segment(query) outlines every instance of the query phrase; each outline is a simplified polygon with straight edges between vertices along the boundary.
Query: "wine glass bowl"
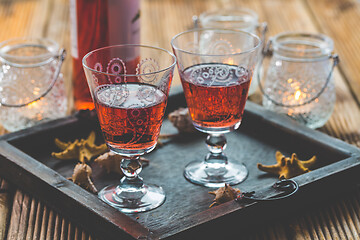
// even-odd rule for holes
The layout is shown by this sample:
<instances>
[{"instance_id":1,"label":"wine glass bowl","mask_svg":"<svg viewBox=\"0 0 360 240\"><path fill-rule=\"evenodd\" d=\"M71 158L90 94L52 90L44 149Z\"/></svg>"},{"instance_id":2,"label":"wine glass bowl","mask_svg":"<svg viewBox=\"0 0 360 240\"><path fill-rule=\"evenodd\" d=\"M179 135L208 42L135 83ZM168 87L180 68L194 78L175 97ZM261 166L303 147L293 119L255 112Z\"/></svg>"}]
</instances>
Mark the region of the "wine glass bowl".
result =
<instances>
[{"instance_id":1,"label":"wine glass bowl","mask_svg":"<svg viewBox=\"0 0 360 240\"><path fill-rule=\"evenodd\" d=\"M211 29L204 28L187 31L176 35L171 42L175 54L178 60L178 69L190 115L194 126L198 130L208 134L206 141L209 152L204 161L191 161L185 168L184 175L190 182L210 187L219 187L225 184L235 185L245 180L248 174L248 170L241 162L228 159L224 152L227 142L224 134L234 130L240 126L256 61L261 44L261 40L256 35L239 30Z\"/></svg>"},{"instance_id":2,"label":"wine glass bowl","mask_svg":"<svg viewBox=\"0 0 360 240\"><path fill-rule=\"evenodd\" d=\"M110 151L123 156L120 167L124 175L119 184L108 186L99 192L100 199L123 212L129 213L146 211L160 206L165 200L165 193L161 187L153 184L144 184L142 179L139 175L142 169L139 159L141 155L148 153L155 148L164 116L168 96L176 60L173 54L163 49L149 46L125 44L123 45L111 46L95 50L87 54L83 59L83 66L95 107L104 139Z\"/></svg>"}]
</instances>

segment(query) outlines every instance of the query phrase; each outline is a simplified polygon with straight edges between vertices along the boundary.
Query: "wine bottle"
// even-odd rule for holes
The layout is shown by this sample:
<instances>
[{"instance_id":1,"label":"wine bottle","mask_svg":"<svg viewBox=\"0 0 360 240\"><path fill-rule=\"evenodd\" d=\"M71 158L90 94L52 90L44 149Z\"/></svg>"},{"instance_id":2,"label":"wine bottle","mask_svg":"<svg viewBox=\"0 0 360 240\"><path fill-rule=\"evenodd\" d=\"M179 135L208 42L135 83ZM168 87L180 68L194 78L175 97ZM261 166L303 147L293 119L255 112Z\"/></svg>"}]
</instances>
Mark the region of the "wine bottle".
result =
<instances>
[{"instance_id":1,"label":"wine bottle","mask_svg":"<svg viewBox=\"0 0 360 240\"><path fill-rule=\"evenodd\" d=\"M94 106L86 80L82 65L82 58L89 52L98 48L107 46L127 43L136 44L140 44L140 0L70 0L71 43L71 50L73 65L73 72L72 77L74 101L76 110L87 109L93 110Z\"/></svg>"}]
</instances>

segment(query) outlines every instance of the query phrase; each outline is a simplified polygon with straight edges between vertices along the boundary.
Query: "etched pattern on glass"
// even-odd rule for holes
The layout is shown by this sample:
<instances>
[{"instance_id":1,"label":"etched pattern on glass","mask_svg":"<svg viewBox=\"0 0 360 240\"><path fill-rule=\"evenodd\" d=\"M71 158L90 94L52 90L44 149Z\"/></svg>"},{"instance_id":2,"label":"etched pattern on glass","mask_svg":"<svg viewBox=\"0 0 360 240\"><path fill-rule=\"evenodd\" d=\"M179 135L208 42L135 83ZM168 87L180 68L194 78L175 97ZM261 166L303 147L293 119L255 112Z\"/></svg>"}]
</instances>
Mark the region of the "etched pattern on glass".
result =
<instances>
[{"instance_id":1,"label":"etched pattern on glass","mask_svg":"<svg viewBox=\"0 0 360 240\"><path fill-rule=\"evenodd\" d=\"M158 89L160 90L167 95L168 95L170 89L170 85L168 83L169 79L173 74L173 69L170 69L166 71L165 72L161 78L160 83L158 85Z\"/></svg>"},{"instance_id":2,"label":"etched pattern on glass","mask_svg":"<svg viewBox=\"0 0 360 240\"><path fill-rule=\"evenodd\" d=\"M234 79L236 78L239 80L235 83L239 85L242 83L249 80L245 77L248 73L245 68L240 66L227 65L221 64L223 65L216 64L212 65L208 64L200 67L200 65L192 70L189 80L192 83L196 85L210 86L217 85L226 86L234 84Z\"/></svg>"},{"instance_id":3,"label":"etched pattern on glass","mask_svg":"<svg viewBox=\"0 0 360 240\"><path fill-rule=\"evenodd\" d=\"M150 74L159 71L160 68L158 64L154 59L150 58L146 58L141 60L136 69L136 74L145 74L143 75L138 76L138 77L141 82L148 83L155 83L157 79L157 74Z\"/></svg>"},{"instance_id":4,"label":"etched pattern on glass","mask_svg":"<svg viewBox=\"0 0 360 240\"><path fill-rule=\"evenodd\" d=\"M136 70L137 77L140 83L153 84L157 84L158 74L151 74L160 70L160 68L156 60L149 58L145 58L140 61L137 65ZM110 91L104 91L106 87L108 89L112 86L104 84L101 88L104 93L99 96L101 102L105 102L110 105L114 107L122 107L123 103L126 101L129 96L129 90L126 84L120 84L115 87L117 88ZM145 105L154 101L156 97L156 88L150 88L144 85L144 86L139 87L135 94L139 101ZM122 59L118 58L112 58L107 65L106 73L123 75L126 74L126 64ZM168 90L167 82L171 72L171 70L165 72L159 84L158 88L166 94ZM126 76L108 76L109 83L126 83ZM94 70L101 72L103 69L102 65L99 62L94 65ZM98 85L98 80L94 73L93 75L94 81Z\"/></svg>"},{"instance_id":5,"label":"etched pattern on glass","mask_svg":"<svg viewBox=\"0 0 360 240\"><path fill-rule=\"evenodd\" d=\"M125 76L112 76L108 77L108 84L97 86L94 92L97 106L97 111L101 113L99 116L102 129L108 142L119 144L124 148L130 148L138 146L142 144L154 144L150 141L149 132L158 131L161 125L162 115L156 112L165 108L165 94L168 89L162 89L167 87L171 71L166 71L160 81L162 82L157 82L159 73L155 73L160 69L158 64L154 59L146 58L140 61L136 68L136 75L136 82L125 82ZM107 73L118 74L126 73L126 66L123 60L114 57L107 65Z\"/></svg>"},{"instance_id":6,"label":"etched pattern on glass","mask_svg":"<svg viewBox=\"0 0 360 240\"><path fill-rule=\"evenodd\" d=\"M119 58L114 58L108 63L107 68L107 73L116 74L126 74L126 67L124 61ZM126 76L108 76L108 80L112 83L118 83L125 82L126 80Z\"/></svg>"},{"instance_id":7,"label":"etched pattern on glass","mask_svg":"<svg viewBox=\"0 0 360 240\"><path fill-rule=\"evenodd\" d=\"M102 67L101 63L97 63L94 65L94 69L99 72L102 72L103 71L103 67ZM97 79L96 74L92 73L92 76L96 85L97 84L99 83L98 77Z\"/></svg>"}]
</instances>

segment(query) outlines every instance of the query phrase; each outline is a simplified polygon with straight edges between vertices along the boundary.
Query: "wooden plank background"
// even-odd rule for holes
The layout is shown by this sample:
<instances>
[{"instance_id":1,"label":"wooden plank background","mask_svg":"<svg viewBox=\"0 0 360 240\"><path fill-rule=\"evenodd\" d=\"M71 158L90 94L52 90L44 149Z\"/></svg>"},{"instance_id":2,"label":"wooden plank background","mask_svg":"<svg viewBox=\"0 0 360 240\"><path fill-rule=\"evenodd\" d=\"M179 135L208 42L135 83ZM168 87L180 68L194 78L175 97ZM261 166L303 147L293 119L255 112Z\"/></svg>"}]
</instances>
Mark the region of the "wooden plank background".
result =
<instances>
[{"instance_id":1,"label":"wooden plank background","mask_svg":"<svg viewBox=\"0 0 360 240\"><path fill-rule=\"evenodd\" d=\"M141 43L163 47L170 50L170 41L173 35L192 27L191 17L204 11L224 7L249 7L258 13L261 21L267 21L269 28L268 37L284 31L294 31L321 32L331 37L335 43L335 52L339 54L341 61L340 65L335 71L336 94L337 100L334 112L326 125L319 130L357 146L360 147L360 108L360 2L356 0L172 0L141 0ZM239 233L239 239L360 239L360 194L358 189L343 196L332 199L294 216L261 226L258 230L245 233ZM10 185L4 180L0 179L0 239L93 239L92 234L83 229L42 203L36 196L31 196L22 189L17 189ZM48 37L57 41L61 46L70 51L69 17L69 0L0 0L0 41L12 38L25 36ZM71 76L71 62L69 53L62 71L65 77L69 102L69 113L73 111ZM174 86L179 84L179 79L175 72ZM260 96L252 96L252 100L257 101ZM0 134L6 133L1 127Z\"/></svg>"}]
</instances>

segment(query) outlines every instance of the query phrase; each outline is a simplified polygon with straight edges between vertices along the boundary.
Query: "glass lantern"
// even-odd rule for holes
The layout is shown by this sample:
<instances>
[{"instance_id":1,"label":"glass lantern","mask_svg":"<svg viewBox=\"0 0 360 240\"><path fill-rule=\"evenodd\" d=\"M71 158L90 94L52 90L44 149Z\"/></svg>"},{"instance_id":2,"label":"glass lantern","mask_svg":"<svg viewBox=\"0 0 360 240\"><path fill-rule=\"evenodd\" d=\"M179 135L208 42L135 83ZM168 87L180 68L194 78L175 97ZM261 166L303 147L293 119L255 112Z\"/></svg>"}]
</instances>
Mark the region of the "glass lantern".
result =
<instances>
[{"instance_id":1,"label":"glass lantern","mask_svg":"<svg viewBox=\"0 0 360 240\"><path fill-rule=\"evenodd\" d=\"M38 123L59 118L66 116L67 108L67 101L64 80L60 70L65 57L65 50L59 48L58 44L50 39L40 38L19 38L8 40L0 43L0 121L4 128L10 132L19 130L36 125Z\"/></svg>"},{"instance_id":2,"label":"glass lantern","mask_svg":"<svg viewBox=\"0 0 360 240\"><path fill-rule=\"evenodd\" d=\"M336 99L334 82L332 77L332 73L339 60L338 56L333 54L333 41L327 36L320 34L290 32L288 33L282 33L270 39L266 48L267 53L272 54L262 91L264 95L262 103L264 107L278 113L285 114L300 123L314 129L323 126L330 117L333 111Z\"/></svg>"}]
</instances>

